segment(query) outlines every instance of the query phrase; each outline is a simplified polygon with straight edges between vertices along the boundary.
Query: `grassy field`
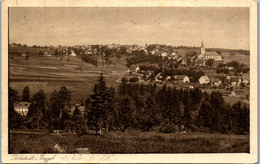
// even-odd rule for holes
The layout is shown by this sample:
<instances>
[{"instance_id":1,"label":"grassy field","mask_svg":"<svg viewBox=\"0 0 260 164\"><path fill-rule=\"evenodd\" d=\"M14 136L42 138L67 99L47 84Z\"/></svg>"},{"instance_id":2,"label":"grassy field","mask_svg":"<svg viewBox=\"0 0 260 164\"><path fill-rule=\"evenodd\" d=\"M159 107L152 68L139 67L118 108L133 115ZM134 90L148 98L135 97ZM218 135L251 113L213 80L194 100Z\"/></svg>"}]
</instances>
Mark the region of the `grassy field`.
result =
<instances>
[{"instance_id":1,"label":"grassy field","mask_svg":"<svg viewBox=\"0 0 260 164\"><path fill-rule=\"evenodd\" d=\"M151 132L127 132L123 133L119 132L107 133L102 136L88 135L64 134L57 135L45 133L46 134L41 134L38 132L33 134L28 133L28 134L20 132L12 132L10 135L10 145L9 149L10 153L55 153L53 148L55 144L58 144L65 149L66 153L74 153L75 148L89 148L93 154L98 153L100 154L105 153L243 153L249 153L249 135L233 135L211 134L194 133L188 134L182 134L176 133L166 134Z\"/></svg>"},{"instance_id":2,"label":"grassy field","mask_svg":"<svg viewBox=\"0 0 260 164\"><path fill-rule=\"evenodd\" d=\"M35 94L39 89L43 89L47 96L47 97L52 93L54 89L58 90L62 86L66 86L72 93L72 103L76 103L82 99L84 99L90 95L93 89L97 79L100 73L103 72L106 81L108 86L114 86L116 89L120 83L122 77L128 77L132 76L127 73L126 61L124 57L120 59L112 59L116 63L116 67L102 67L100 66L96 67L92 65L86 63L76 57L70 57L68 62L66 58L62 60L56 59L56 57L30 57L29 60L25 60L25 57L19 57L17 56L9 60L10 67L9 68L9 77L10 86L14 89L18 91L19 95L21 95L25 86L29 86L31 95ZM240 62L249 63L249 56L241 54L230 55L230 53L222 52L225 61L232 60L236 60ZM208 70L203 70L207 76L211 77L215 77L217 75L215 70L210 70L206 69ZM238 98L234 98L226 97L225 99L232 104L238 100ZM82 72L76 70L80 65L83 69ZM144 82L145 84L150 82ZM173 84L167 84L170 86Z\"/></svg>"},{"instance_id":3,"label":"grassy field","mask_svg":"<svg viewBox=\"0 0 260 164\"><path fill-rule=\"evenodd\" d=\"M10 69L9 73L10 81L10 86L14 89L18 91L19 95L21 95L24 87L29 85L31 95L35 94L39 89L43 89L48 96L52 93L54 89L58 90L61 86L65 86L72 91L72 101L76 102L83 98L85 98L90 94L93 89L95 83L100 73L103 72L108 86L112 86L116 87L120 84L116 80L121 78L126 75L127 68L124 63L126 63L124 59L115 59L116 64L115 68L113 67L106 67L102 68L101 66L96 67L92 65L86 63L75 57L70 57L70 60L68 62L66 59L60 60L55 57L30 57L28 61L23 57L16 57L10 60ZM76 70L80 65L83 69L82 72Z\"/></svg>"},{"instance_id":4,"label":"grassy field","mask_svg":"<svg viewBox=\"0 0 260 164\"><path fill-rule=\"evenodd\" d=\"M229 52L222 52L222 54L220 54L224 57L224 61L228 62L229 61L236 61L240 63L246 64L246 65L250 66L250 56L248 55L237 53L232 53L235 55L231 55L233 54Z\"/></svg>"}]
</instances>

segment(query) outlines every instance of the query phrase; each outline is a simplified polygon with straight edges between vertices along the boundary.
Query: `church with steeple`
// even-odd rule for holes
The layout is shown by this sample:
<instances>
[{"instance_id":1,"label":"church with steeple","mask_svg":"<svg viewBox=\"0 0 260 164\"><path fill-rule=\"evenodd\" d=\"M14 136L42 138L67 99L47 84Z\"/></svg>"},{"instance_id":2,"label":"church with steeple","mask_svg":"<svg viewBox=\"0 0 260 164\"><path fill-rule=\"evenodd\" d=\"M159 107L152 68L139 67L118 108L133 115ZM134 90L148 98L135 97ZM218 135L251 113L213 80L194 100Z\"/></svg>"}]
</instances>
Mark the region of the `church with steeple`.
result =
<instances>
[{"instance_id":1,"label":"church with steeple","mask_svg":"<svg viewBox=\"0 0 260 164\"><path fill-rule=\"evenodd\" d=\"M217 53L214 51L210 51L206 53L206 49L205 49L203 41L202 41L201 45L201 49L200 54L198 57L200 59L206 60L208 59L212 59L217 61L221 61L222 59L221 55Z\"/></svg>"}]
</instances>

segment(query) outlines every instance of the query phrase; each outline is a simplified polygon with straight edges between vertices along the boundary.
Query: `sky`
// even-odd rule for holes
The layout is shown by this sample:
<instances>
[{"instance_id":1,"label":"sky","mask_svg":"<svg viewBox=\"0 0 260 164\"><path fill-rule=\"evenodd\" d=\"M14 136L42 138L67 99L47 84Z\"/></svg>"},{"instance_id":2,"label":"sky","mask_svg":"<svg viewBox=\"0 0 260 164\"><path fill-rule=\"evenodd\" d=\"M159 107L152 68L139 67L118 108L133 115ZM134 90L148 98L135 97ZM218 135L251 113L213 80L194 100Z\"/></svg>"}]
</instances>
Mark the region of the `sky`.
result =
<instances>
[{"instance_id":1,"label":"sky","mask_svg":"<svg viewBox=\"0 0 260 164\"><path fill-rule=\"evenodd\" d=\"M203 40L205 48L218 48L241 49L249 50L249 8L219 7L212 8L206 7L86 7L82 8L76 7L11 7L9 10L9 43L18 43L30 45L51 45L56 46L61 45L70 46L77 45L100 44L110 44L114 43L123 44L136 44L140 45L151 44L163 44L175 46L200 46Z\"/></svg>"}]
</instances>

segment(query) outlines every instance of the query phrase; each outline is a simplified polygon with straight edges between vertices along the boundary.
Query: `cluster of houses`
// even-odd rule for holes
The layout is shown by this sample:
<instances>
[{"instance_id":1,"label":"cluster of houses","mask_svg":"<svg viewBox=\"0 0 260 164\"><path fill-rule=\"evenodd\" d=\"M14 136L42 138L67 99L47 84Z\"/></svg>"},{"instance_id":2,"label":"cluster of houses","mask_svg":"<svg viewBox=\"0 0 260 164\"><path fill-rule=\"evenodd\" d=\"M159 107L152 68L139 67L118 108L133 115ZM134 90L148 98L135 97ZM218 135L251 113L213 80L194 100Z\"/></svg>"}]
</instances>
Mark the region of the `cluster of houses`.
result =
<instances>
[{"instance_id":1,"label":"cluster of houses","mask_svg":"<svg viewBox=\"0 0 260 164\"><path fill-rule=\"evenodd\" d=\"M219 86L223 85L224 86L238 86L242 84L242 82L245 86L249 85L249 80L250 82L249 75L250 74L243 74L240 76L226 76L222 78L215 77L201 76L198 81L198 83L204 85ZM155 76L155 82L161 83L162 81L163 83L163 79L166 81L173 81L173 82L178 84L185 83L189 83L190 81L189 77L186 75L182 75L168 76L164 78L163 77L160 72L156 75ZM153 73L150 71L146 71L142 70L141 71L139 66L138 66L134 69L128 69L127 73L132 74L136 74L139 78L140 79L139 82L142 82L141 76L144 75L148 77Z\"/></svg>"},{"instance_id":2,"label":"cluster of houses","mask_svg":"<svg viewBox=\"0 0 260 164\"><path fill-rule=\"evenodd\" d=\"M105 46L110 49L117 49L119 50L122 46L126 47L126 54L130 54L135 51L141 51L145 53L143 54L149 55L149 54L153 55L160 56L165 59L169 59L178 62L182 65L188 65L188 60L193 63L197 64L199 66L206 66L205 62L209 59L214 59L215 63L222 62L222 56L214 51L212 52L206 52L203 42L202 42L199 55L195 55L191 57L185 55L188 53L184 50L180 49L174 51L170 51L166 48L160 47L162 46L157 45L154 49L150 50L147 49L147 44L144 46L140 46L135 44L130 46L131 45L123 45L112 43L114 44L103 45L99 45L100 47ZM97 54L99 53L97 49L97 47L89 45L78 45L73 47L79 49L84 50L81 52L86 55ZM69 50L69 47L65 46L59 46L57 50L62 52L68 56L77 56L73 50ZM51 56L52 54L45 52L44 56ZM104 52L103 55L105 55Z\"/></svg>"},{"instance_id":3,"label":"cluster of houses","mask_svg":"<svg viewBox=\"0 0 260 164\"><path fill-rule=\"evenodd\" d=\"M213 86L218 86L222 85L227 86L238 86L242 84L242 82L245 86L249 85L249 74L244 74L240 76L227 76L223 79L217 78L210 78L206 76L201 76L199 80L199 83L202 84L211 84Z\"/></svg>"}]
</instances>

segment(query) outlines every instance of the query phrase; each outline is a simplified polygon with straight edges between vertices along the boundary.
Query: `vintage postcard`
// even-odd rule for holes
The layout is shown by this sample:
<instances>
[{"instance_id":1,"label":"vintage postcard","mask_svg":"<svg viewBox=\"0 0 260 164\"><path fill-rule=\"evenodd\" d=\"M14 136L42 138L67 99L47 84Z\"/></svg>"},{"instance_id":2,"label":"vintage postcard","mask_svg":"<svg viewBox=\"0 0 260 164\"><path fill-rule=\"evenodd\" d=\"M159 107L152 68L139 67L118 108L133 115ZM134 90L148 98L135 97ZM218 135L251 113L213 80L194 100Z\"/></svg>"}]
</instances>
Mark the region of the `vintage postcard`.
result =
<instances>
[{"instance_id":1,"label":"vintage postcard","mask_svg":"<svg viewBox=\"0 0 260 164\"><path fill-rule=\"evenodd\" d=\"M205 0L186 0L182 1L172 0L113 1L105 0L92 1L88 0L4 0L2 4L2 108L2 163L9 163L257 163L257 11L257 2L253 0L235 0L229 1Z\"/></svg>"}]
</instances>

